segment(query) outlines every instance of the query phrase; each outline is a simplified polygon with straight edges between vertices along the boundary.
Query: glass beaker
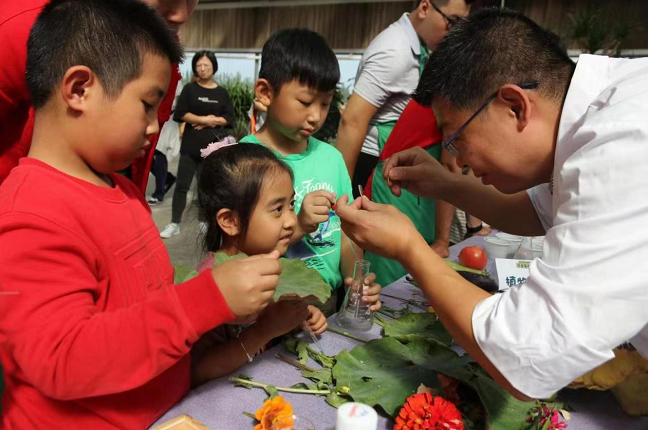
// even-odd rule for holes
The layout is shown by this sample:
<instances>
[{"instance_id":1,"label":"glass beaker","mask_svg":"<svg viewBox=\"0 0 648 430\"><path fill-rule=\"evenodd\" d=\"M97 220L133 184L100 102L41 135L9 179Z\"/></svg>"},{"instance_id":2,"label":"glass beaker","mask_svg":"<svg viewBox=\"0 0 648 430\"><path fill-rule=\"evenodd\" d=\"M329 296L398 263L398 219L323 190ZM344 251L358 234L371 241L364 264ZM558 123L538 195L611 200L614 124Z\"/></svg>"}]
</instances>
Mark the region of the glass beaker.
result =
<instances>
[{"instance_id":1,"label":"glass beaker","mask_svg":"<svg viewBox=\"0 0 648 430\"><path fill-rule=\"evenodd\" d=\"M372 326L374 317L370 310L370 305L362 300L365 281L370 272L370 261L362 259L354 261L354 270L353 281L347 290L342 306L338 312L336 320L338 325L343 328L355 331L368 331Z\"/></svg>"},{"instance_id":2,"label":"glass beaker","mask_svg":"<svg viewBox=\"0 0 648 430\"><path fill-rule=\"evenodd\" d=\"M534 258L533 252L532 237L524 237L517 250L514 256L514 259L529 260L533 260Z\"/></svg>"}]
</instances>

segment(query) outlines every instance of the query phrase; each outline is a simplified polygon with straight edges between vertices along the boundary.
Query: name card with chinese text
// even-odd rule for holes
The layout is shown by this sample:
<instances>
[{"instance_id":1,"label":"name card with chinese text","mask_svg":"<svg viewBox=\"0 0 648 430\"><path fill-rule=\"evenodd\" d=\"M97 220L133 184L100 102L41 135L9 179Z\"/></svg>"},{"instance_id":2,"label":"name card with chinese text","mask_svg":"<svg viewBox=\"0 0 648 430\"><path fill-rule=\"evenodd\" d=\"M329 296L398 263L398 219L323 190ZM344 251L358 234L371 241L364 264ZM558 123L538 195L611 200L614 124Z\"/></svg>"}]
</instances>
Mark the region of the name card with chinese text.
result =
<instances>
[{"instance_id":1,"label":"name card with chinese text","mask_svg":"<svg viewBox=\"0 0 648 430\"><path fill-rule=\"evenodd\" d=\"M499 289L502 290L524 283L529 275L530 260L504 259L497 258L495 261L498 278Z\"/></svg>"}]
</instances>

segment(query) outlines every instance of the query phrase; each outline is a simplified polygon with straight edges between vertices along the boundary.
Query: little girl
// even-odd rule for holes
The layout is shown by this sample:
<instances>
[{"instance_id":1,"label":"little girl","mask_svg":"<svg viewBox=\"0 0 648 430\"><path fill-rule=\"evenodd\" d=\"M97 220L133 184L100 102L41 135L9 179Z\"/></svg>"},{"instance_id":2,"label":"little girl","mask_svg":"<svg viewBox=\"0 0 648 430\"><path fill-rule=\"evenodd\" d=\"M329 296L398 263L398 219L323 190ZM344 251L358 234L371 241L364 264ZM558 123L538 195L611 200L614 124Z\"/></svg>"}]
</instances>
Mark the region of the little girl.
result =
<instances>
[{"instance_id":1,"label":"little girl","mask_svg":"<svg viewBox=\"0 0 648 430\"><path fill-rule=\"evenodd\" d=\"M297 217L294 211L294 199L293 176L291 169L264 146L244 143L237 144L233 138L227 138L223 141L211 144L200 152L205 159L198 177L198 203L201 220L208 223L203 245L209 256L198 270L204 270L215 264L211 253L221 251L230 256L243 252L249 256L269 253L276 250L282 255L286 252L297 223ZM192 382L194 386L211 379L229 374L248 361L270 341L306 323L316 335L325 331L328 325L325 317L319 309L300 300L283 300L270 305L259 314L249 317L250 321L257 320L253 325L221 328L216 335L218 343L214 345L213 339L203 339L192 349Z\"/></svg>"}]
</instances>

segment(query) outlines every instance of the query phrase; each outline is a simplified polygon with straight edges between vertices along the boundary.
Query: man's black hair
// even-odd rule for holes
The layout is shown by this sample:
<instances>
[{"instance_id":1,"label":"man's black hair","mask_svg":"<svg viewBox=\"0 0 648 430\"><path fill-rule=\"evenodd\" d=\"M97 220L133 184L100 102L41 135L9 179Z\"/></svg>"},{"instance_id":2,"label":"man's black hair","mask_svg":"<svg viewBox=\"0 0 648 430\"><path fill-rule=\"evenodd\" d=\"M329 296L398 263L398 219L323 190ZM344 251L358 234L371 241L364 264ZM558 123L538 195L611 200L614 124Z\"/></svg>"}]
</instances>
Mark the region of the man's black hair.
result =
<instances>
[{"instance_id":1,"label":"man's black hair","mask_svg":"<svg viewBox=\"0 0 648 430\"><path fill-rule=\"evenodd\" d=\"M125 85L141 75L144 55L150 53L165 56L173 63L179 63L183 57L183 51L165 20L153 9L140 0L53 0L44 7L31 30L28 43L26 78L33 105L36 109L43 107L52 95L69 68L78 65L86 66L92 70L109 96L117 96Z\"/></svg>"},{"instance_id":2,"label":"man's black hair","mask_svg":"<svg viewBox=\"0 0 648 430\"><path fill-rule=\"evenodd\" d=\"M450 1L451 0L427 0L431 2L432 2L438 7L442 7L447 5ZM464 0L464 2L468 5L470 5L476 2L478 0ZM417 8L421 4L424 0L419 0L417 4Z\"/></svg>"},{"instance_id":3,"label":"man's black hair","mask_svg":"<svg viewBox=\"0 0 648 430\"><path fill-rule=\"evenodd\" d=\"M192 69L194 76L198 76L196 68L197 67L197 63L201 58L205 57L211 62L213 69L213 74L216 74L218 70L218 62L215 54L211 51L206 50L202 50L195 53L194 57L192 59Z\"/></svg>"},{"instance_id":4,"label":"man's black hair","mask_svg":"<svg viewBox=\"0 0 648 430\"><path fill-rule=\"evenodd\" d=\"M446 36L431 55L419 83L413 99L425 106L429 106L435 98L443 99L456 109L465 110L476 108L504 84L539 83L537 90L548 99L561 103L566 94L575 66L564 50L559 47L554 36L523 15L507 9L489 8L480 10L456 25Z\"/></svg>"},{"instance_id":5,"label":"man's black hair","mask_svg":"<svg viewBox=\"0 0 648 430\"><path fill-rule=\"evenodd\" d=\"M319 91L325 92L334 91L340 79L340 72L337 58L322 36L310 30L304 29L284 29L276 32L265 43L262 52L262 60L259 77L267 80L275 91L279 92L283 85L295 79L300 83Z\"/></svg>"}]
</instances>

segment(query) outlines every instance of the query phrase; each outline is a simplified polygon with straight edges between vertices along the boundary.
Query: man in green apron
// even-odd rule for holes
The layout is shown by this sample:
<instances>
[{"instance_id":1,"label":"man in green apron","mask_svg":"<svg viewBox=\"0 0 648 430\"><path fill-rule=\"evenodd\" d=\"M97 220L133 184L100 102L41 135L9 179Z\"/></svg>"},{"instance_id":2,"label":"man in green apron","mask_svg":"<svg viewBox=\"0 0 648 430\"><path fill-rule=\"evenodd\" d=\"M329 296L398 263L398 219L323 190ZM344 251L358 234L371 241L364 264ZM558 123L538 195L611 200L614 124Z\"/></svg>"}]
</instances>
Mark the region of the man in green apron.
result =
<instances>
[{"instance_id":1,"label":"man in green apron","mask_svg":"<svg viewBox=\"0 0 648 430\"><path fill-rule=\"evenodd\" d=\"M435 47L458 20L468 15L471 0L421 0L414 11L403 15L374 39L364 53L359 65L354 90L342 117L337 139L337 147L342 153L352 180L354 195L358 196L358 185L365 187L372 171L379 162L379 158L394 127L408 104L417 85L431 49ZM407 213L429 243L434 242L435 230L435 201L427 201L408 195L396 199L382 186L380 177L369 189L375 201L394 204ZM405 274L399 264L372 255L372 268L384 286ZM440 152L437 146L431 146L427 149L434 156L439 157ZM433 130L425 130L430 134L437 133L435 121Z\"/></svg>"}]
</instances>

